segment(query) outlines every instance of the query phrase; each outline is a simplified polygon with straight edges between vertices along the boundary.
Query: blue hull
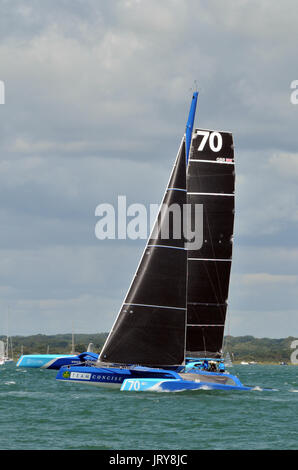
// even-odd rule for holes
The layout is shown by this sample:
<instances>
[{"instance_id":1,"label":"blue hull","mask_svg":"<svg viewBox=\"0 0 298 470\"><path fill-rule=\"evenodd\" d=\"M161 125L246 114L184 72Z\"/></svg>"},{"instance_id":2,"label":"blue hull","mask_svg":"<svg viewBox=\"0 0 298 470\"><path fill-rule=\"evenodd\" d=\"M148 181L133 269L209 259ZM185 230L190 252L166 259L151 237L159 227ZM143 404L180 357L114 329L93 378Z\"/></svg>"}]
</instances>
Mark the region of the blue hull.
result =
<instances>
[{"instance_id":1,"label":"blue hull","mask_svg":"<svg viewBox=\"0 0 298 470\"><path fill-rule=\"evenodd\" d=\"M18 361L16 367L38 368L53 369L58 370L63 366L80 364L84 360L97 360L98 355L93 353L83 353L79 355L68 355L46 354L26 355L22 355Z\"/></svg>"},{"instance_id":2,"label":"blue hull","mask_svg":"<svg viewBox=\"0 0 298 470\"><path fill-rule=\"evenodd\" d=\"M165 391L202 390L238 390L244 391L251 390L251 387L245 387L236 376L226 373L218 373L198 371L191 373L179 373L173 370L159 369L134 366L126 368L112 367L82 366L69 366L60 368L55 379L66 382L79 383L83 383L96 386L114 388L119 388L123 391Z\"/></svg>"},{"instance_id":3,"label":"blue hull","mask_svg":"<svg viewBox=\"0 0 298 470\"><path fill-rule=\"evenodd\" d=\"M177 379L150 379L126 379L123 383L121 387L121 391L131 391L136 392L140 391L159 392L178 392L192 390L210 390L243 391L248 391L253 389L250 387L246 387L242 385L237 385L221 384L201 381L201 382L189 380Z\"/></svg>"},{"instance_id":4,"label":"blue hull","mask_svg":"<svg viewBox=\"0 0 298 470\"><path fill-rule=\"evenodd\" d=\"M79 383L86 383L92 385L115 388L114 387L120 388L124 380L138 378L162 378L166 379L177 378L178 374L172 371L168 371L161 369L153 369L141 367L122 368L114 367L103 367L87 366L81 365L83 366L74 366L62 367L58 372L56 378L58 380Z\"/></svg>"}]
</instances>

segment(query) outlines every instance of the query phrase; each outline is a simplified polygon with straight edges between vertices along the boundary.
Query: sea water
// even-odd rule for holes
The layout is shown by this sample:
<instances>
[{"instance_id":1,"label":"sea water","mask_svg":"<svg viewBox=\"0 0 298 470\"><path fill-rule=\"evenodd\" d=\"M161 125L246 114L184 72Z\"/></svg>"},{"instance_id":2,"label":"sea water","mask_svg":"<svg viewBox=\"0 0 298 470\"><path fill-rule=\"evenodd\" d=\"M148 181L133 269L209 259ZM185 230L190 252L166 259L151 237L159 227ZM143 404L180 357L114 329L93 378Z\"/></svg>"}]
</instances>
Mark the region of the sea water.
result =
<instances>
[{"instance_id":1,"label":"sea water","mask_svg":"<svg viewBox=\"0 0 298 470\"><path fill-rule=\"evenodd\" d=\"M16 368L14 364L0 366L0 450L24 449L39 450L81 449L134 450L217 449L298 449L297 425L298 407L298 366L241 365L230 368L230 372L237 375L243 384L255 386L255 390L247 392L223 391L192 391L172 393L123 392L90 386L56 381L56 371L37 369ZM263 388L272 388L274 391L264 391Z\"/></svg>"}]
</instances>

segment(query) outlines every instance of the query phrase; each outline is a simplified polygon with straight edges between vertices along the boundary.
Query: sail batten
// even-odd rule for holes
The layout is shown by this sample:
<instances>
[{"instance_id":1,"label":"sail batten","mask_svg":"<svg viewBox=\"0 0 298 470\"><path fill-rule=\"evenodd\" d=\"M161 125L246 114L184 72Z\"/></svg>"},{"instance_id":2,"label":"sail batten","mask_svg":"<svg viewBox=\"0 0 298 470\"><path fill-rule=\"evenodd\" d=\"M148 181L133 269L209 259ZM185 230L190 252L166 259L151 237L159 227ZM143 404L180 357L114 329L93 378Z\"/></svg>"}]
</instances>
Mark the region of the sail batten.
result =
<instances>
[{"instance_id":1,"label":"sail batten","mask_svg":"<svg viewBox=\"0 0 298 470\"><path fill-rule=\"evenodd\" d=\"M128 303L124 303L124 305L139 306L151 308L163 308L179 310L186 310L186 308L182 307L176 307L166 306L158 305L144 304Z\"/></svg>"}]
</instances>

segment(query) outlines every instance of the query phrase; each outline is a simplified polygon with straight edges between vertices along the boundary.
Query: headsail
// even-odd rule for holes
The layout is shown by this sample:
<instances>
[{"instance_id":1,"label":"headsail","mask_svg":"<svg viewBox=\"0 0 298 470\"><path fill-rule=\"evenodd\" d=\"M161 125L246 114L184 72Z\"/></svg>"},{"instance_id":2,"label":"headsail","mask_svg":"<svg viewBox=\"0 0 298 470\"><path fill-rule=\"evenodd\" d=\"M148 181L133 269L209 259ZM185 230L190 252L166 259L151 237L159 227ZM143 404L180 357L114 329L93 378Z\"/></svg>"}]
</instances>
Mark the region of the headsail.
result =
<instances>
[{"instance_id":1,"label":"headsail","mask_svg":"<svg viewBox=\"0 0 298 470\"><path fill-rule=\"evenodd\" d=\"M159 214L136 273L114 325L99 357L99 361L123 364L138 364L152 366L180 365L184 359L186 303L187 255L184 245L183 228L175 223L175 215L170 216L167 207L180 212L180 222L183 206L186 202L186 164L185 139L183 138Z\"/></svg>"},{"instance_id":2,"label":"headsail","mask_svg":"<svg viewBox=\"0 0 298 470\"><path fill-rule=\"evenodd\" d=\"M187 173L187 202L192 205L197 204L203 204L203 243L201 249L188 251L188 265L186 355L194 357L220 357L222 347L225 321L231 264L234 215L234 155L232 133L196 129L193 136Z\"/></svg>"}]
</instances>

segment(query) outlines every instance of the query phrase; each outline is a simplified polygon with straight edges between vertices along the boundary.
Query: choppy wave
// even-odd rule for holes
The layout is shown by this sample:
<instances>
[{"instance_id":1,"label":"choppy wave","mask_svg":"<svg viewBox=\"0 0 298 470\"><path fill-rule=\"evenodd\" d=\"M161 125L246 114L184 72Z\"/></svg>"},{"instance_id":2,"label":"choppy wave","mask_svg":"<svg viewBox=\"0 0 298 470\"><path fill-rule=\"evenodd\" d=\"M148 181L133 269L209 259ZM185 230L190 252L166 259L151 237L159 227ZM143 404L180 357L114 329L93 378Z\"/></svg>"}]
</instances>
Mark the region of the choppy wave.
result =
<instances>
[{"instance_id":1,"label":"choppy wave","mask_svg":"<svg viewBox=\"0 0 298 470\"><path fill-rule=\"evenodd\" d=\"M0 378L1 449L66 449L85 449L87 442L90 449L170 449L297 449L296 418L298 414L297 385L297 368L283 368L260 365L252 368L234 367L234 371L243 384L257 384L253 389L264 393L248 393L240 391L222 391L211 390L205 384L199 391L184 390L174 393L164 392L157 395L152 393L124 393L117 390L102 389L81 384L63 384L55 380L56 371L27 370L22 374L14 367L1 369ZM276 393L266 393L266 389L275 389Z\"/></svg>"}]
</instances>

